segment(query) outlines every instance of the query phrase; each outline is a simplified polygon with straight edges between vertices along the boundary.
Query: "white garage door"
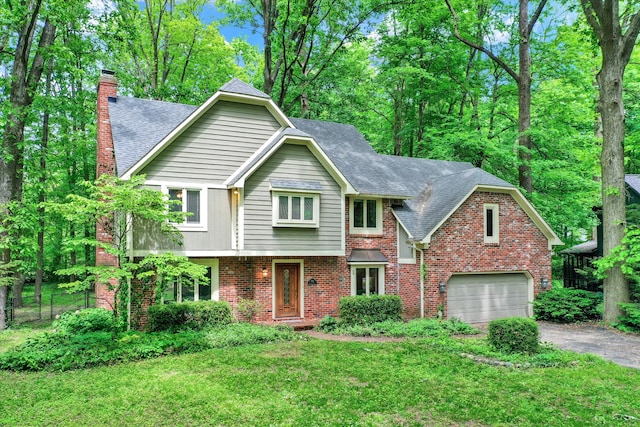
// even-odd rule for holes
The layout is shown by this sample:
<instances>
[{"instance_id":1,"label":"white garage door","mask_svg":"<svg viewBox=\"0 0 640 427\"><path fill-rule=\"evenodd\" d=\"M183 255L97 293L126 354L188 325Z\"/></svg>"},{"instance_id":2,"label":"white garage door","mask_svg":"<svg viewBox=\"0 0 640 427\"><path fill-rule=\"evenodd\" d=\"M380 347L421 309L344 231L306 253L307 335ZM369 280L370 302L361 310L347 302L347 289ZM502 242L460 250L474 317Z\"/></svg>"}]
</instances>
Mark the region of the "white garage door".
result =
<instances>
[{"instance_id":1,"label":"white garage door","mask_svg":"<svg viewBox=\"0 0 640 427\"><path fill-rule=\"evenodd\" d=\"M528 317L528 278L522 273L506 273L500 274L453 275L447 285L448 318L458 318L467 323L481 323L500 318L519 316Z\"/></svg>"}]
</instances>

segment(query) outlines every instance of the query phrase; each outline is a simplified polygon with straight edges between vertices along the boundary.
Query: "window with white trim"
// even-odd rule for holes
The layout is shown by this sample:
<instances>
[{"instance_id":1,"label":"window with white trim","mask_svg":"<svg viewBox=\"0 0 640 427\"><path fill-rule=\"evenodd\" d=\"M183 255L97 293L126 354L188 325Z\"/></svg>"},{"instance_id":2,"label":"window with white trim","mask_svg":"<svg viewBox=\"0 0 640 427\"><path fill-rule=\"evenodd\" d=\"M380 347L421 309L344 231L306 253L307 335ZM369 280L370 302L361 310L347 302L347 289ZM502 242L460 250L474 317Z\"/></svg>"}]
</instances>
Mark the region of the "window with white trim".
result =
<instances>
[{"instance_id":1,"label":"window with white trim","mask_svg":"<svg viewBox=\"0 0 640 427\"><path fill-rule=\"evenodd\" d=\"M384 295L384 265L351 265L351 295Z\"/></svg>"},{"instance_id":2,"label":"window with white trim","mask_svg":"<svg viewBox=\"0 0 640 427\"><path fill-rule=\"evenodd\" d=\"M273 202L273 226L294 227L306 227L315 228L319 226L319 211L320 199L319 194L291 192L279 192L272 192Z\"/></svg>"},{"instance_id":3,"label":"window with white trim","mask_svg":"<svg viewBox=\"0 0 640 427\"><path fill-rule=\"evenodd\" d=\"M497 204L484 204L484 243L489 244L494 244L499 243L499 210Z\"/></svg>"},{"instance_id":4,"label":"window with white trim","mask_svg":"<svg viewBox=\"0 0 640 427\"><path fill-rule=\"evenodd\" d=\"M167 187L166 191L170 200L180 201L181 203L173 203L169 205L170 212L183 212L187 214L184 222L177 225L188 227L204 227L206 220L205 208L206 204L206 195L205 190L201 189L185 188Z\"/></svg>"},{"instance_id":5,"label":"window with white trim","mask_svg":"<svg viewBox=\"0 0 640 427\"><path fill-rule=\"evenodd\" d=\"M350 230L351 234L382 234L382 199L362 198L351 197L350 200Z\"/></svg>"},{"instance_id":6,"label":"window with white trim","mask_svg":"<svg viewBox=\"0 0 640 427\"><path fill-rule=\"evenodd\" d=\"M179 278L167 284L162 295L162 302L167 303L174 302L219 300L218 263L218 259L192 259L191 262L203 265L207 268L205 281L190 280L185 278Z\"/></svg>"}]
</instances>

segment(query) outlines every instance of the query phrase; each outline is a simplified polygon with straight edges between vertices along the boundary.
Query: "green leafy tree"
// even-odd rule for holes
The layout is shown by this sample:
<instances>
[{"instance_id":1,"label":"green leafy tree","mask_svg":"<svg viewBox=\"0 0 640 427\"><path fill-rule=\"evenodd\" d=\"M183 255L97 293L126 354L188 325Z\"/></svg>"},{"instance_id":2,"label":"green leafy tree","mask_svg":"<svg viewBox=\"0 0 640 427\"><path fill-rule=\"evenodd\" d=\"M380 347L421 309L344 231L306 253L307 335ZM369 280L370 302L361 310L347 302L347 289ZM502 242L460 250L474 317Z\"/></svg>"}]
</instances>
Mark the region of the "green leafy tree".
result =
<instances>
[{"instance_id":1,"label":"green leafy tree","mask_svg":"<svg viewBox=\"0 0 640 427\"><path fill-rule=\"evenodd\" d=\"M87 245L98 248L115 257L117 261L114 265L77 265L57 271L59 275L78 278L60 286L75 290L89 289L97 281L108 282L115 292L116 298L115 310L122 306L128 296L128 285L133 280L143 283L155 285L160 277L170 280L180 276L194 280L205 281L206 270L203 266L191 263L186 257L178 257L169 253L146 257L141 260L130 257L127 251L129 240L134 224L144 222L149 226L155 227L175 242L181 242L182 235L173 224L184 221L186 213L167 209L168 205L181 202L168 200L161 192L143 187L145 176L136 176L127 181L105 174L96 179L95 183L85 182L87 196L69 194L63 203L48 203L47 208L79 226L94 226L98 222L102 222L111 238L107 241L98 237L73 236L63 242L63 247L71 249Z\"/></svg>"},{"instance_id":2,"label":"green leafy tree","mask_svg":"<svg viewBox=\"0 0 640 427\"><path fill-rule=\"evenodd\" d=\"M625 69L630 59L640 31L640 11L636 2L624 3L621 10L619 0L580 0L587 21L600 48L602 61L600 69L596 77L599 89L598 110L602 120L602 130L603 142L601 156L603 216L603 252L605 257L615 253L625 240L626 218L626 210L624 156L625 117L623 97L623 80ZM604 309L603 318L605 322L615 322L622 313L619 303L628 303L630 295L628 281L621 264L602 264L605 269L604 286Z\"/></svg>"}]
</instances>

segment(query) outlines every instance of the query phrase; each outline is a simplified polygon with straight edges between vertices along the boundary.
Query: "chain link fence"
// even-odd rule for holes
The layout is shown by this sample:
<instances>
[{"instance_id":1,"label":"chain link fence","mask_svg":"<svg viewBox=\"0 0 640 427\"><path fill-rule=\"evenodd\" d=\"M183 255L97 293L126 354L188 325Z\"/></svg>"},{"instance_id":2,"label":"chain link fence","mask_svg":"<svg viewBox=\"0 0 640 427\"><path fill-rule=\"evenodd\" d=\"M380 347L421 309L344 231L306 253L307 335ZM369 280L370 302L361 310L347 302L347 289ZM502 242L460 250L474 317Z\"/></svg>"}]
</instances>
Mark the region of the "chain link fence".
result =
<instances>
[{"instance_id":1,"label":"chain link fence","mask_svg":"<svg viewBox=\"0 0 640 427\"><path fill-rule=\"evenodd\" d=\"M14 324L42 320L52 320L58 315L68 311L80 310L95 306L95 295L93 291L89 290L83 292L71 293L64 292L51 294L38 300L34 297L23 297L22 305L18 306L16 298L9 299L9 321Z\"/></svg>"}]
</instances>

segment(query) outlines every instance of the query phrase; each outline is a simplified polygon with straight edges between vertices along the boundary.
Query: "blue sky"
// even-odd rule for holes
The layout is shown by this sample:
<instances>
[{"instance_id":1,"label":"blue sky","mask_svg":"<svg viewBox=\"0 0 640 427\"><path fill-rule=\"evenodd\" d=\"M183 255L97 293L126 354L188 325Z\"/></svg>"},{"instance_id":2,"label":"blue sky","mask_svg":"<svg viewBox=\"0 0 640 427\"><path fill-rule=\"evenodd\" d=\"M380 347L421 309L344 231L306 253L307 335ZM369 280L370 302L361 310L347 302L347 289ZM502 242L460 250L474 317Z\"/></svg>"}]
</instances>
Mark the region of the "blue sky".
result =
<instances>
[{"instance_id":1,"label":"blue sky","mask_svg":"<svg viewBox=\"0 0 640 427\"><path fill-rule=\"evenodd\" d=\"M220 33L224 36L227 41L231 41L233 38L240 37L246 38L251 45L257 46L262 50L263 42L261 33L255 32L250 28L242 28L231 25L220 25L219 29ZM220 21L226 16L216 8L213 2L208 2L204 7L201 17L203 22L207 23L215 21Z\"/></svg>"}]
</instances>

